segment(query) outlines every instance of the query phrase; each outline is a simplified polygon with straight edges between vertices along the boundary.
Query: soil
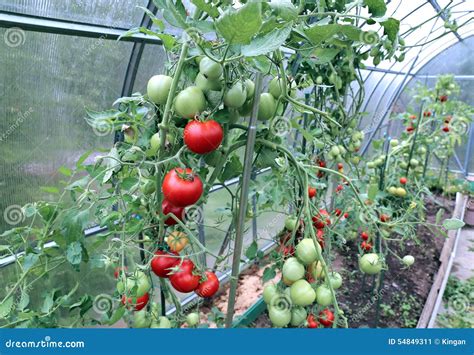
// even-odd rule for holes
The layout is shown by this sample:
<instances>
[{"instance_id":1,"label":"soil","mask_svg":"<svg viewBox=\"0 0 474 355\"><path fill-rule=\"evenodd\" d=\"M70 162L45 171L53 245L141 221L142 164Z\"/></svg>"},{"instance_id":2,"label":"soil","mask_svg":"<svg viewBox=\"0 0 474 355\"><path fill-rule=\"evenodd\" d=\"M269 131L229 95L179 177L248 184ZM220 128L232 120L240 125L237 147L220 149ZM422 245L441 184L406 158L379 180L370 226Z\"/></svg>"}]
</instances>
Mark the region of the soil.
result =
<instances>
[{"instance_id":1,"label":"soil","mask_svg":"<svg viewBox=\"0 0 474 355\"><path fill-rule=\"evenodd\" d=\"M346 250L340 252L333 265L335 270L340 272L344 280L343 286L339 289L337 297L341 308L348 319L349 327L356 328L372 327L391 328L415 327L431 287L435 275L440 265L439 258L445 239L441 234L435 235L425 227L420 227L418 233L419 244L409 240L402 247L392 247L398 255L414 255L416 259L414 267L404 268L400 265L400 261L391 255L387 255L388 270L384 272L383 287L378 291L376 278L357 272L350 273L346 270L358 270L357 247L353 242L348 242ZM235 308L236 315L242 314L262 295L264 285L260 282L264 268L254 266L240 275ZM212 304L225 314L227 309L228 289L230 285L226 285L221 295L214 299ZM439 206L431 202L426 202L427 221L434 222ZM267 328L272 326L265 311L251 326L258 328ZM455 203L451 201L443 201L448 208L445 212L443 218L450 218ZM207 315L211 313L210 307L202 307L200 311L207 322ZM377 317L377 308L381 311ZM275 280L280 279L278 274Z\"/></svg>"}]
</instances>

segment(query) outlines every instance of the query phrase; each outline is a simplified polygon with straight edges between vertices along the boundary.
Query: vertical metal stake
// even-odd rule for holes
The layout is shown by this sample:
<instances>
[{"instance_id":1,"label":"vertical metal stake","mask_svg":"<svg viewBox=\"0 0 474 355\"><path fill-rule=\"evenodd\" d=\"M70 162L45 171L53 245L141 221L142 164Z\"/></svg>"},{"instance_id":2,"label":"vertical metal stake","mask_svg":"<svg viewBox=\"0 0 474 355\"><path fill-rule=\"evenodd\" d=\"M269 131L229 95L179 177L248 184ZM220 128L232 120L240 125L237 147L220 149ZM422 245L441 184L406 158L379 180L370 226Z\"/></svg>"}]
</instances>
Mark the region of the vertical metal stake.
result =
<instances>
[{"instance_id":1,"label":"vertical metal stake","mask_svg":"<svg viewBox=\"0 0 474 355\"><path fill-rule=\"evenodd\" d=\"M234 312L236 294L240 269L241 256L243 247L243 240L244 224L246 213L250 180L252 169L252 164L254 152L254 148L256 137L256 127L257 117L260 95L262 88L262 77L261 73L257 73L255 81L255 93L252 111L249 124L243 171L242 178L241 192L239 206L238 222L236 226L236 234L234 248L230 286L230 290L225 324L226 328L232 327Z\"/></svg>"}]
</instances>

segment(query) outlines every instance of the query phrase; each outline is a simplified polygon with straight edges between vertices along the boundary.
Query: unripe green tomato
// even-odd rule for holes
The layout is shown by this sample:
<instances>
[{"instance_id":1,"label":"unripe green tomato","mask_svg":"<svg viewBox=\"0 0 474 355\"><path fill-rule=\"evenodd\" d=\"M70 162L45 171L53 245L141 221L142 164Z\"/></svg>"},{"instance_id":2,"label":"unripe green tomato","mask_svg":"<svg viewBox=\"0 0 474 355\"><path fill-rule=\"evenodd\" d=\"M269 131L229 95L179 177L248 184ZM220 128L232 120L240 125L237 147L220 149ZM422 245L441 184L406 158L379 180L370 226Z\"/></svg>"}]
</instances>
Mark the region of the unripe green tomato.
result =
<instances>
[{"instance_id":1,"label":"unripe green tomato","mask_svg":"<svg viewBox=\"0 0 474 355\"><path fill-rule=\"evenodd\" d=\"M370 254L364 254L359 260L359 266L361 271L367 274L372 275L379 274L382 269L382 263L378 255L379 254L372 253L368 253Z\"/></svg>"},{"instance_id":2,"label":"unripe green tomato","mask_svg":"<svg viewBox=\"0 0 474 355\"><path fill-rule=\"evenodd\" d=\"M117 289L120 294L125 294L128 296L132 296L141 297L150 290L151 286L150 281L147 275L141 271L137 271L131 276L126 278L122 278L118 281L117 285Z\"/></svg>"},{"instance_id":3,"label":"unripe green tomato","mask_svg":"<svg viewBox=\"0 0 474 355\"><path fill-rule=\"evenodd\" d=\"M253 105L253 100L251 99L249 99L245 101L244 105L240 108L239 107L238 112L241 116L246 117L250 115L252 111Z\"/></svg>"},{"instance_id":4,"label":"unripe green tomato","mask_svg":"<svg viewBox=\"0 0 474 355\"><path fill-rule=\"evenodd\" d=\"M281 309L274 307L270 307L269 310L269 316L270 320L275 327L284 327L288 325L290 323L291 319L291 313L290 309Z\"/></svg>"},{"instance_id":5,"label":"unripe green tomato","mask_svg":"<svg viewBox=\"0 0 474 355\"><path fill-rule=\"evenodd\" d=\"M411 159L410 162L410 166L415 167L417 167L419 164L418 160L414 159Z\"/></svg>"},{"instance_id":6,"label":"unripe green tomato","mask_svg":"<svg viewBox=\"0 0 474 355\"><path fill-rule=\"evenodd\" d=\"M245 82L244 82L246 89L247 95L247 99L249 99L253 98L255 91L255 85L253 81L249 79L245 79Z\"/></svg>"},{"instance_id":7,"label":"unripe green tomato","mask_svg":"<svg viewBox=\"0 0 474 355\"><path fill-rule=\"evenodd\" d=\"M160 146L160 134L158 133L154 133L150 139L150 150L149 150L152 155L154 155L157 153Z\"/></svg>"},{"instance_id":8,"label":"unripe green tomato","mask_svg":"<svg viewBox=\"0 0 474 355\"><path fill-rule=\"evenodd\" d=\"M307 281L302 279L297 281L290 286L290 297L293 304L299 306L306 306L310 305L315 301L316 297L316 293L311 286Z\"/></svg>"},{"instance_id":9,"label":"unripe green tomato","mask_svg":"<svg viewBox=\"0 0 474 355\"><path fill-rule=\"evenodd\" d=\"M359 157L361 156L354 156L351 158L351 162L354 164L358 164L359 163L361 158Z\"/></svg>"},{"instance_id":10,"label":"unripe green tomato","mask_svg":"<svg viewBox=\"0 0 474 355\"><path fill-rule=\"evenodd\" d=\"M194 58L195 63L199 66L199 65L201 61L205 56L203 55L199 55L195 57Z\"/></svg>"},{"instance_id":11,"label":"unripe green tomato","mask_svg":"<svg viewBox=\"0 0 474 355\"><path fill-rule=\"evenodd\" d=\"M135 311L133 314L133 328L149 328L150 326L150 319L148 314L146 310L141 310L139 311Z\"/></svg>"},{"instance_id":12,"label":"unripe green tomato","mask_svg":"<svg viewBox=\"0 0 474 355\"><path fill-rule=\"evenodd\" d=\"M371 161L372 162L367 162L367 166L370 170L371 169L375 168L375 163Z\"/></svg>"},{"instance_id":13,"label":"unripe green tomato","mask_svg":"<svg viewBox=\"0 0 474 355\"><path fill-rule=\"evenodd\" d=\"M203 57L205 58L202 58L199 64L199 69L200 73L204 75L206 78L213 79L217 79L222 75L223 71L222 64L218 63L207 57Z\"/></svg>"},{"instance_id":14,"label":"unripe green tomato","mask_svg":"<svg viewBox=\"0 0 474 355\"><path fill-rule=\"evenodd\" d=\"M270 81L269 86L269 93L276 99L277 99L281 96L283 91L282 89L282 85L283 85L282 81L279 77L275 77Z\"/></svg>"},{"instance_id":15,"label":"unripe green tomato","mask_svg":"<svg viewBox=\"0 0 474 355\"><path fill-rule=\"evenodd\" d=\"M163 316L161 316L157 319L159 320L153 320L151 324L150 328L160 328L164 329L171 328L172 326L170 321L167 317Z\"/></svg>"},{"instance_id":16,"label":"unripe green tomato","mask_svg":"<svg viewBox=\"0 0 474 355\"><path fill-rule=\"evenodd\" d=\"M340 150L338 146L332 146L331 150L330 150L329 154L335 157L341 154Z\"/></svg>"},{"instance_id":17,"label":"unripe green tomato","mask_svg":"<svg viewBox=\"0 0 474 355\"><path fill-rule=\"evenodd\" d=\"M390 141L390 145L391 147L395 147L399 145L399 141L396 139L391 139Z\"/></svg>"},{"instance_id":18,"label":"unripe green tomato","mask_svg":"<svg viewBox=\"0 0 474 355\"><path fill-rule=\"evenodd\" d=\"M195 85L205 92L208 91L220 91L222 88L222 79L220 78L216 79L212 79L206 78L203 74L199 73L198 73L195 80Z\"/></svg>"},{"instance_id":19,"label":"unripe green tomato","mask_svg":"<svg viewBox=\"0 0 474 355\"><path fill-rule=\"evenodd\" d=\"M373 62L374 66L378 66L376 65L380 64L381 60L381 56L379 55L378 55L374 57Z\"/></svg>"},{"instance_id":20,"label":"unripe green tomato","mask_svg":"<svg viewBox=\"0 0 474 355\"><path fill-rule=\"evenodd\" d=\"M198 324L199 324L200 319L198 313L194 312L190 313L186 316L186 323L191 327L195 326Z\"/></svg>"},{"instance_id":21,"label":"unripe green tomato","mask_svg":"<svg viewBox=\"0 0 474 355\"><path fill-rule=\"evenodd\" d=\"M263 93L260 97L260 101L258 111L258 119L262 121L265 121L271 118L275 112L276 108L276 102L273 96L269 93Z\"/></svg>"},{"instance_id":22,"label":"unripe green tomato","mask_svg":"<svg viewBox=\"0 0 474 355\"><path fill-rule=\"evenodd\" d=\"M174 104L175 110L178 115L184 118L193 118L200 113L205 110L206 106L206 100L204 94L202 90L196 86L190 86L183 90L176 96Z\"/></svg>"},{"instance_id":23,"label":"unripe green tomato","mask_svg":"<svg viewBox=\"0 0 474 355\"><path fill-rule=\"evenodd\" d=\"M400 168L405 169L409 166L408 165L406 162L401 162L400 164Z\"/></svg>"},{"instance_id":24,"label":"unripe green tomato","mask_svg":"<svg viewBox=\"0 0 474 355\"><path fill-rule=\"evenodd\" d=\"M289 230L290 231L292 231L296 229L298 222L297 218L295 217L290 216L285 219L285 228Z\"/></svg>"},{"instance_id":25,"label":"unripe green tomato","mask_svg":"<svg viewBox=\"0 0 474 355\"><path fill-rule=\"evenodd\" d=\"M285 279L291 282L294 282L298 280L303 278L305 274L305 267L295 258L293 257L289 257L285 262L282 269L282 274Z\"/></svg>"},{"instance_id":26,"label":"unripe green tomato","mask_svg":"<svg viewBox=\"0 0 474 355\"><path fill-rule=\"evenodd\" d=\"M424 146L420 146L418 149L418 153L422 155L426 154L427 151L425 147Z\"/></svg>"},{"instance_id":27,"label":"unripe green tomato","mask_svg":"<svg viewBox=\"0 0 474 355\"><path fill-rule=\"evenodd\" d=\"M333 288L334 289L339 289L342 285L342 276L337 272L333 272L329 274L329 281Z\"/></svg>"},{"instance_id":28,"label":"unripe green tomato","mask_svg":"<svg viewBox=\"0 0 474 355\"><path fill-rule=\"evenodd\" d=\"M172 81L172 79L170 76L162 75L155 75L149 79L147 86L147 93L150 100L157 104L165 104L169 95L170 90Z\"/></svg>"},{"instance_id":29,"label":"unripe green tomato","mask_svg":"<svg viewBox=\"0 0 474 355\"><path fill-rule=\"evenodd\" d=\"M291 311L291 323L290 321L291 326L297 327L303 325L306 320L307 316L307 312L306 312L305 308L298 306L297 307L293 307Z\"/></svg>"},{"instance_id":30,"label":"unripe green tomato","mask_svg":"<svg viewBox=\"0 0 474 355\"><path fill-rule=\"evenodd\" d=\"M321 85L323 83L323 79L322 76L318 76L316 79L316 83L317 85Z\"/></svg>"},{"instance_id":31,"label":"unripe green tomato","mask_svg":"<svg viewBox=\"0 0 474 355\"><path fill-rule=\"evenodd\" d=\"M330 289L325 285L320 285L316 290L316 301L319 305L324 306L328 306L332 304L332 297Z\"/></svg>"},{"instance_id":32,"label":"unripe green tomato","mask_svg":"<svg viewBox=\"0 0 474 355\"><path fill-rule=\"evenodd\" d=\"M230 89L228 89L224 95L224 102L225 106L232 108L238 108L242 107L245 102L247 98L247 94L245 85L244 85L239 81L234 84Z\"/></svg>"},{"instance_id":33,"label":"unripe green tomato","mask_svg":"<svg viewBox=\"0 0 474 355\"><path fill-rule=\"evenodd\" d=\"M398 187L397 189L396 187L396 192L395 194L400 197L405 197L407 195L407 191L403 188L402 187Z\"/></svg>"},{"instance_id":34,"label":"unripe green tomato","mask_svg":"<svg viewBox=\"0 0 474 355\"><path fill-rule=\"evenodd\" d=\"M314 241L310 238L305 238L299 242L296 247L295 254L298 258L304 265L308 265L315 261L317 261L318 257L318 249L321 254L321 246L317 242L315 246Z\"/></svg>"},{"instance_id":35,"label":"unripe green tomato","mask_svg":"<svg viewBox=\"0 0 474 355\"><path fill-rule=\"evenodd\" d=\"M397 193L397 188L395 186L392 186L388 187L387 191L392 195L396 195Z\"/></svg>"},{"instance_id":36,"label":"unripe green tomato","mask_svg":"<svg viewBox=\"0 0 474 355\"><path fill-rule=\"evenodd\" d=\"M150 195L156 191L156 182L151 180L149 180L141 187L143 194L148 195Z\"/></svg>"},{"instance_id":37,"label":"unripe green tomato","mask_svg":"<svg viewBox=\"0 0 474 355\"><path fill-rule=\"evenodd\" d=\"M268 305L272 303L271 302L274 296L278 294L277 288L276 285L272 284L265 286L263 293L263 298L264 302Z\"/></svg>"},{"instance_id":38,"label":"unripe green tomato","mask_svg":"<svg viewBox=\"0 0 474 355\"><path fill-rule=\"evenodd\" d=\"M407 255L403 257L402 261L404 265L409 266L413 265L415 261L415 258L411 255Z\"/></svg>"}]
</instances>

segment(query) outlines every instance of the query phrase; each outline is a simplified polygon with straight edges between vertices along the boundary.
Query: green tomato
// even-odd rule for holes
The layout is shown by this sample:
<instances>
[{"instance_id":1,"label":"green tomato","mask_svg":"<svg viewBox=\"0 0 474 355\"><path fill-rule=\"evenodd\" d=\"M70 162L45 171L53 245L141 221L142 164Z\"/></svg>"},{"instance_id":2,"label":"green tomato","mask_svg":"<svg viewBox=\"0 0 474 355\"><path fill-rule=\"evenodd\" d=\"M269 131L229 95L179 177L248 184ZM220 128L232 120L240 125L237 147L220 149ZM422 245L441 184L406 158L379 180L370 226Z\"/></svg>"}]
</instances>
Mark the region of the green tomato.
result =
<instances>
[{"instance_id":1,"label":"green tomato","mask_svg":"<svg viewBox=\"0 0 474 355\"><path fill-rule=\"evenodd\" d=\"M374 162L367 162L367 168L371 169L375 168L375 166Z\"/></svg>"},{"instance_id":2,"label":"green tomato","mask_svg":"<svg viewBox=\"0 0 474 355\"><path fill-rule=\"evenodd\" d=\"M265 121L269 119L274 115L276 108L276 102L273 96L269 93L263 93L260 97L260 101L258 111L258 119L262 121Z\"/></svg>"},{"instance_id":3,"label":"green tomato","mask_svg":"<svg viewBox=\"0 0 474 355\"><path fill-rule=\"evenodd\" d=\"M149 316L146 310L141 310L139 311L135 311L133 314L133 328L149 328L150 326L150 321Z\"/></svg>"},{"instance_id":4,"label":"green tomato","mask_svg":"<svg viewBox=\"0 0 474 355\"><path fill-rule=\"evenodd\" d=\"M279 77L275 77L270 81L269 86L269 93L276 99L277 99L281 96L283 91L282 88L283 84L281 79Z\"/></svg>"},{"instance_id":5,"label":"green tomato","mask_svg":"<svg viewBox=\"0 0 474 355\"><path fill-rule=\"evenodd\" d=\"M136 271L132 276L126 278L122 278L117 284L117 289L120 294L125 294L129 296L133 296L140 297L147 293L151 288L150 280L146 274L140 271Z\"/></svg>"},{"instance_id":6,"label":"green tomato","mask_svg":"<svg viewBox=\"0 0 474 355\"><path fill-rule=\"evenodd\" d=\"M203 57L205 58L202 58L199 64L199 70L201 74L210 79L217 79L222 75L223 71L222 64L218 63L207 57Z\"/></svg>"},{"instance_id":7,"label":"green tomato","mask_svg":"<svg viewBox=\"0 0 474 355\"><path fill-rule=\"evenodd\" d=\"M147 85L147 93L150 100L157 104L162 105L166 103L170 91L172 80L171 76L161 75L156 75L151 77Z\"/></svg>"},{"instance_id":8,"label":"green tomato","mask_svg":"<svg viewBox=\"0 0 474 355\"><path fill-rule=\"evenodd\" d=\"M302 279L297 281L290 286L290 297L293 304L299 306L306 306L310 305L315 301L316 297L316 293L311 286L307 281Z\"/></svg>"},{"instance_id":9,"label":"green tomato","mask_svg":"<svg viewBox=\"0 0 474 355\"><path fill-rule=\"evenodd\" d=\"M212 79L206 78L203 74L199 73L198 73L195 80L195 85L205 92L208 91L220 91L222 88L222 81L219 77L219 79Z\"/></svg>"},{"instance_id":10,"label":"green tomato","mask_svg":"<svg viewBox=\"0 0 474 355\"><path fill-rule=\"evenodd\" d=\"M409 266L413 265L415 261L415 258L411 255L407 255L403 257L402 261L404 265Z\"/></svg>"},{"instance_id":11,"label":"green tomato","mask_svg":"<svg viewBox=\"0 0 474 355\"><path fill-rule=\"evenodd\" d=\"M236 82L231 88L227 90L224 96L224 102L225 106L232 108L239 108L243 106L247 98L247 95L246 86L244 85L240 82Z\"/></svg>"},{"instance_id":12,"label":"green tomato","mask_svg":"<svg viewBox=\"0 0 474 355\"><path fill-rule=\"evenodd\" d=\"M396 139L391 139L390 141L390 145L391 147L395 147L399 145L399 141Z\"/></svg>"},{"instance_id":13,"label":"green tomato","mask_svg":"<svg viewBox=\"0 0 474 355\"><path fill-rule=\"evenodd\" d=\"M320 285L316 290L316 300L319 305L324 306L328 306L332 304L332 297L330 289L325 285Z\"/></svg>"},{"instance_id":14,"label":"green tomato","mask_svg":"<svg viewBox=\"0 0 474 355\"><path fill-rule=\"evenodd\" d=\"M158 152L160 145L160 134L158 133L154 133L150 139L150 154L154 155Z\"/></svg>"},{"instance_id":15,"label":"green tomato","mask_svg":"<svg viewBox=\"0 0 474 355\"><path fill-rule=\"evenodd\" d=\"M291 319L291 311L288 309L280 309L276 307L270 307L269 312L269 316L270 320L275 327L284 327L288 325L290 323Z\"/></svg>"},{"instance_id":16,"label":"green tomato","mask_svg":"<svg viewBox=\"0 0 474 355\"><path fill-rule=\"evenodd\" d=\"M176 113L180 116L184 118L193 118L200 113L205 110L206 106L206 102L204 94L202 90L198 87L194 86L190 86L183 90L177 95L175 99L174 106Z\"/></svg>"},{"instance_id":17,"label":"green tomato","mask_svg":"<svg viewBox=\"0 0 474 355\"><path fill-rule=\"evenodd\" d=\"M248 99L244 104L238 111L241 116L246 117L250 115L252 111L253 105L253 101L252 99Z\"/></svg>"},{"instance_id":18,"label":"green tomato","mask_svg":"<svg viewBox=\"0 0 474 355\"><path fill-rule=\"evenodd\" d=\"M341 153L339 147L335 145L334 147L333 145L329 153L330 155L335 157L336 156L340 155Z\"/></svg>"},{"instance_id":19,"label":"green tomato","mask_svg":"<svg viewBox=\"0 0 474 355\"><path fill-rule=\"evenodd\" d=\"M296 247L295 254L298 258L304 265L308 265L315 261L317 261L318 257L318 249L321 253L321 248L318 242L316 246L311 238L306 238L301 240Z\"/></svg>"},{"instance_id":20,"label":"green tomato","mask_svg":"<svg viewBox=\"0 0 474 355\"><path fill-rule=\"evenodd\" d=\"M141 187L143 194L148 195L150 195L156 191L156 182L151 180L149 180Z\"/></svg>"},{"instance_id":21,"label":"green tomato","mask_svg":"<svg viewBox=\"0 0 474 355\"><path fill-rule=\"evenodd\" d=\"M323 83L323 79L322 76L318 76L316 79L316 83L317 85L321 85Z\"/></svg>"},{"instance_id":22,"label":"green tomato","mask_svg":"<svg viewBox=\"0 0 474 355\"><path fill-rule=\"evenodd\" d=\"M151 324L150 328L171 328L172 326L170 321L167 317L163 316L161 316L157 319L159 320L153 320Z\"/></svg>"},{"instance_id":23,"label":"green tomato","mask_svg":"<svg viewBox=\"0 0 474 355\"><path fill-rule=\"evenodd\" d=\"M265 286L263 293L263 299L266 304L271 304L271 302L274 296L278 294L277 288L276 285L272 284Z\"/></svg>"},{"instance_id":24,"label":"green tomato","mask_svg":"<svg viewBox=\"0 0 474 355\"><path fill-rule=\"evenodd\" d=\"M333 289L339 289L342 285L342 276L337 272L333 272L329 274L329 281Z\"/></svg>"},{"instance_id":25,"label":"green tomato","mask_svg":"<svg viewBox=\"0 0 474 355\"><path fill-rule=\"evenodd\" d=\"M285 279L291 282L294 282L298 280L303 278L305 274L305 267L295 258L293 257L289 257L285 262L282 269L282 274Z\"/></svg>"},{"instance_id":26,"label":"green tomato","mask_svg":"<svg viewBox=\"0 0 474 355\"><path fill-rule=\"evenodd\" d=\"M289 231L293 231L297 228L298 222L297 218L295 217L290 216L285 219L285 228L289 230Z\"/></svg>"},{"instance_id":27,"label":"green tomato","mask_svg":"<svg viewBox=\"0 0 474 355\"><path fill-rule=\"evenodd\" d=\"M390 193L388 194L395 195L396 195L397 191L397 188L395 186L391 186L386 190Z\"/></svg>"},{"instance_id":28,"label":"green tomato","mask_svg":"<svg viewBox=\"0 0 474 355\"><path fill-rule=\"evenodd\" d=\"M401 162L400 164L400 168L402 169L406 169L408 166L409 165L405 162Z\"/></svg>"},{"instance_id":29,"label":"green tomato","mask_svg":"<svg viewBox=\"0 0 474 355\"><path fill-rule=\"evenodd\" d=\"M399 187L395 189L395 195L401 197L405 197L407 195L407 191L403 188L401 187Z\"/></svg>"},{"instance_id":30,"label":"green tomato","mask_svg":"<svg viewBox=\"0 0 474 355\"><path fill-rule=\"evenodd\" d=\"M186 323L191 327L195 326L198 324L199 324L200 319L198 313L194 312L193 313L189 313L186 317Z\"/></svg>"},{"instance_id":31,"label":"green tomato","mask_svg":"<svg viewBox=\"0 0 474 355\"><path fill-rule=\"evenodd\" d=\"M255 91L255 86L254 82L249 79L246 79L244 83L246 88L247 96L247 100L249 100L252 98L253 98Z\"/></svg>"},{"instance_id":32,"label":"green tomato","mask_svg":"<svg viewBox=\"0 0 474 355\"><path fill-rule=\"evenodd\" d=\"M415 159L411 159L410 162L410 166L415 167L417 167L419 165L419 161Z\"/></svg>"},{"instance_id":33,"label":"green tomato","mask_svg":"<svg viewBox=\"0 0 474 355\"><path fill-rule=\"evenodd\" d=\"M382 269L382 263L378 255L378 254L373 253L369 253L362 256L359 260L359 267L361 271L367 274L372 275L378 274Z\"/></svg>"},{"instance_id":34,"label":"green tomato","mask_svg":"<svg viewBox=\"0 0 474 355\"><path fill-rule=\"evenodd\" d=\"M293 307L291 311L291 320L290 324L295 327L297 327L303 325L306 320L307 316L307 311L302 307L297 306L299 307Z\"/></svg>"}]
</instances>

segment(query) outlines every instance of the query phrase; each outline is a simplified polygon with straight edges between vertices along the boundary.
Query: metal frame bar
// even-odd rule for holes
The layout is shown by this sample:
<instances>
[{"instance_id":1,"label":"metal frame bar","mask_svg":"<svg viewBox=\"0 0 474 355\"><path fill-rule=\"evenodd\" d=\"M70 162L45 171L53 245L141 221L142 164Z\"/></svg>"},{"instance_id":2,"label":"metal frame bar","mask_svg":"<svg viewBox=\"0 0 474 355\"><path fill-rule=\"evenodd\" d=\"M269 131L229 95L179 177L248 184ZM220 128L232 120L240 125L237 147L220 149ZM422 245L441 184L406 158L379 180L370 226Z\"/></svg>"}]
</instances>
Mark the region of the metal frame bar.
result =
<instances>
[{"instance_id":1,"label":"metal frame bar","mask_svg":"<svg viewBox=\"0 0 474 355\"><path fill-rule=\"evenodd\" d=\"M428 0L428 3L434 8L437 13L440 13L440 17L445 21L447 20L447 17L443 11L442 13L442 9L436 0ZM457 31L453 31L454 35L458 38L459 42L462 42L463 40L462 38Z\"/></svg>"},{"instance_id":2,"label":"metal frame bar","mask_svg":"<svg viewBox=\"0 0 474 355\"><path fill-rule=\"evenodd\" d=\"M2 11L0 14L0 27L8 28L13 27L18 27L26 31L66 35L90 38L99 38L107 40L116 40L127 31L127 29L112 27L106 27L98 25L92 25L71 21L52 19L15 14ZM160 45L163 43L160 39L143 34L137 34L130 37L123 37L119 41Z\"/></svg>"}]
</instances>

